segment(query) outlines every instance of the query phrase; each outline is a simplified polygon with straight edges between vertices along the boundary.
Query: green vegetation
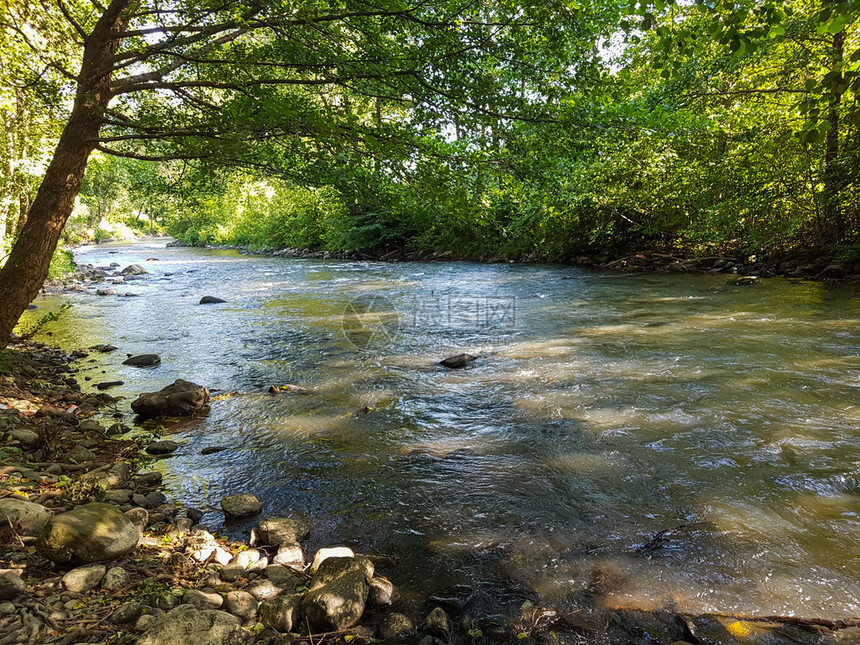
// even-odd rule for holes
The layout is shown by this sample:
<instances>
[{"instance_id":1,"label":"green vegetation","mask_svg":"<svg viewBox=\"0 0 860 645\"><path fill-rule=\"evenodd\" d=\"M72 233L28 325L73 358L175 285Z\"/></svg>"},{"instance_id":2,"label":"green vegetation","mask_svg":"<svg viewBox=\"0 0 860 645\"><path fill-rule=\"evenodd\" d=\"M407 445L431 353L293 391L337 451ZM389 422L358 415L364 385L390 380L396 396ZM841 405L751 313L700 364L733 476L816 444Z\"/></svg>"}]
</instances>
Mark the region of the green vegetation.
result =
<instances>
[{"instance_id":1,"label":"green vegetation","mask_svg":"<svg viewBox=\"0 0 860 645\"><path fill-rule=\"evenodd\" d=\"M277 3L259 0L231 4L179 2L168 12L157 3L114 0L103 8L74 0L58 5L5 1L0 30L2 141L0 187L0 232L5 252L18 239L21 275L0 275L0 295L32 291L44 274L44 238L71 242L167 231L186 242L340 250L424 249L554 259L585 253L673 247L692 254L730 247L747 251L856 245L860 236L860 45L858 0L729 1L600 3L524 0L458 5L437 1L411 4L402 0Z\"/></svg>"}]
</instances>

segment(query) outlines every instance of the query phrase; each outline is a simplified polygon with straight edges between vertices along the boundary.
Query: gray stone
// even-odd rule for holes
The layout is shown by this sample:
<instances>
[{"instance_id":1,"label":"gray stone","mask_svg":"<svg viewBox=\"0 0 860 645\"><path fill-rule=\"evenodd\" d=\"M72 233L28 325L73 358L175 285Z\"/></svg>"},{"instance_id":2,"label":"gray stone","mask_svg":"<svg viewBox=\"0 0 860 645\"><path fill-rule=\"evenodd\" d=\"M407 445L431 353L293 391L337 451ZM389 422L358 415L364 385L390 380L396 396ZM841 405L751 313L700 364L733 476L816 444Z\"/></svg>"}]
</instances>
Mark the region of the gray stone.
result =
<instances>
[{"instance_id":1,"label":"gray stone","mask_svg":"<svg viewBox=\"0 0 860 645\"><path fill-rule=\"evenodd\" d=\"M319 549L316 553L312 564L310 568L310 573L315 573L318 569L322 562L331 557L350 558L356 557L353 551L347 547L330 547Z\"/></svg>"},{"instance_id":2,"label":"gray stone","mask_svg":"<svg viewBox=\"0 0 860 645\"><path fill-rule=\"evenodd\" d=\"M146 452L152 455L161 455L173 453L179 448L179 444L177 442L170 440L160 440L152 443L146 448Z\"/></svg>"},{"instance_id":3,"label":"gray stone","mask_svg":"<svg viewBox=\"0 0 860 645\"><path fill-rule=\"evenodd\" d=\"M259 543L265 545L272 545L279 546L286 543L298 543L305 539L309 536L309 530L306 524L298 520L288 518L270 517L261 521L256 530Z\"/></svg>"},{"instance_id":4,"label":"gray stone","mask_svg":"<svg viewBox=\"0 0 860 645\"><path fill-rule=\"evenodd\" d=\"M241 493L228 496L222 499L220 504L224 514L228 519L246 517L260 513L262 509L261 503L254 495L247 493Z\"/></svg>"},{"instance_id":5,"label":"gray stone","mask_svg":"<svg viewBox=\"0 0 860 645\"><path fill-rule=\"evenodd\" d=\"M26 586L21 576L19 571L5 570L7 571L0 571L0 600L5 601L12 600L18 597L24 591Z\"/></svg>"},{"instance_id":6,"label":"gray stone","mask_svg":"<svg viewBox=\"0 0 860 645\"><path fill-rule=\"evenodd\" d=\"M17 441L26 446L34 446L38 444L40 440L39 434L35 432L25 429L15 429L8 432L13 440Z\"/></svg>"},{"instance_id":7,"label":"gray stone","mask_svg":"<svg viewBox=\"0 0 860 645\"><path fill-rule=\"evenodd\" d=\"M276 565L270 565L265 568L264 575L281 588L290 589L295 589L303 585L306 580L292 568Z\"/></svg>"},{"instance_id":8,"label":"gray stone","mask_svg":"<svg viewBox=\"0 0 860 645\"><path fill-rule=\"evenodd\" d=\"M14 603L8 602L2 602L0 605L0 616L4 616L11 615L16 613L16 608Z\"/></svg>"},{"instance_id":9,"label":"gray stone","mask_svg":"<svg viewBox=\"0 0 860 645\"><path fill-rule=\"evenodd\" d=\"M138 530L142 534L145 530L149 520L149 512L144 508L134 508L124 513L129 520Z\"/></svg>"},{"instance_id":10,"label":"gray stone","mask_svg":"<svg viewBox=\"0 0 860 645\"><path fill-rule=\"evenodd\" d=\"M162 362L160 356L156 354L144 354L132 356L123 361L123 365L142 367L149 367L158 365Z\"/></svg>"},{"instance_id":11,"label":"gray stone","mask_svg":"<svg viewBox=\"0 0 860 645\"><path fill-rule=\"evenodd\" d=\"M87 563L113 559L125 554L137 545L140 534L136 526L115 506L103 503L90 503L53 517L40 534L36 547L43 556L57 563L83 562Z\"/></svg>"},{"instance_id":12,"label":"gray stone","mask_svg":"<svg viewBox=\"0 0 860 645\"><path fill-rule=\"evenodd\" d=\"M233 563L243 567L243 569L246 569L258 561L264 556L256 549L247 549L238 553L233 560Z\"/></svg>"},{"instance_id":13,"label":"gray stone","mask_svg":"<svg viewBox=\"0 0 860 645\"><path fill-rule=\"evenodd\" d=\"M131 502L133 494L133 491L129 489L116 489L105 491L104 496L105 501L120 504L126 504Z\"/></svg>"},{"instance_id":14,"label":"gray stone","mask_svg":"<svg viewBox=\"0 0 860 645\"><path fill-rule=\"evenodd\" d=\"M213 454L227 450L229 448L226 446L210 446L204 447L201 451L201 455L208 455Z\"/></svg>"},{"instance_id":15,"label":"gray stone","mask_svg":"<svg viewBox=\"0 0 860 645\"><path fill-rule=\"evenodd\" d=\"M79 445L70 450L67 456L72 463L82 463L95 460L97 455L82 446Z\"/></svg>"},{"instance_id":16,"label":"gray stone","mask_svg":"<svg viewBox=\"0 0 860 645\"><path fill-rule=\"evenodd\" d=\"M53 516L50 510L36 503L10 497L0 499L0 523L8 527L10 523L15 532L22 536L37 536Z\"/></svg>"},{"instance_id":17,"label":"gray stone","mask_svg":"<svg viewBox=\"0 0 860 645\"><path fill-rule=\"evenodd\" d=\"M218 609L222 606L224 599L220 594L213 592L208 592L196 589L188 589L182 597L182 603L195 606L199 609Z\"/></svg>"},{"instance_id":18,"label":"gray stone","mask_svg":"<svg viewBox=\"0 0 860 645\"><path fill-rule=\"evenodd\" d=\"M102 434L104 430L100 423L93 419L85 419L81 420L77 427L78 431L83 432L94 432Z\"/></svg>"},{"instance_id":19,"label":"gray stone","mask_svg":"<svg viewBox=\"0 0 860 645\"><path fill-rule=\"evenodd\" d=\"M245 568L237 564L228 564L221 569L220 574L221 580L225 582L234 582L245 575Z\"/></svg>"},{"instance_id":20,"label":"gray stone","mask_svg":"<svg viewBox=\"0 0 860 645\"><path fill-rule=\"evenodd\" d=\"M215 304L227 302L220 298L213 296L208 296L208 295L201 298L199 302L200 305L207 304Z\"/></svg>"},{"instance_id":21,"label":"gray stone","mask_svg":"<svg viewBox=\"0 0 860 645\"><path fill-rule=\"evenodd\" d=\"M81 593L98 587L105 575L107 570L105 566L101 564L93 564L69 570L61 579L66 590L72 593Z\"/></svg>"},{"instance_id":22,"label":"gray stone","mask_svg":"<svg viewBox=\"0 0 860 645\"><path fill-rule=\"evenodd\" d=\"M120 604L108 618L109 622L115 625L120 625L135 622L142 616L143 610L143 606L137 602L132 601Z\"/></svg>"},{"instance_id":23,"label":"gray stone","mask_svg":"<svg viewBox=\"0 0 860 645\"><path fill-rule=\"evenodd\" d=\"M161 472L157 471L149 471L151 472L140 473L135 479L136 486L147 488L155 487L161 485L163 480L163 476Z\"/></svg>"},{"instance_id":24,"label":"gray stone","mask_svg":"<svg viewBox=\"0 0 860 645\"><path fill-rule=\"evenodd\" d=\"M248 591L256 600L261 601L276 597L284 593L284 589L278 586L272 581L268 579L263 579L256 581L248 588Z\"/></svg>"},{"instance_id":25,"label":"gray stone","mask_svg":"<svg viewBox=\"0 0 860 645\"><path fill-rule=\"evenodd\" d=\"M103 589L111 591L117 591L129 585L130 577L127 571L121 567L112 567L111 569L107 570L101 583Z\"/></svg>"},{"instance_id":26,"label":"gray stone","mask_svg":"<svg viewBox=\"0 0 860 645\"><path fill-rule=\"evenodd\" d=\"M116 295L118 294L117 290L113 289L97 289L96 291L96 295L101 296L105 296Z\"/></svg>"},{"instance_id":27,"label":"gray stone","mask_svg":"<svg viewBox=\"0 0 860 645\"><path fill-rule=\"evenodd\" d=\"M141 266L137 264L131 264L123 269L120 273L125 276L130 275L139 275L148 274L148 271Z\"/></svg>"},{"instance_id":28,"label":"gray stone","mask_svg":"<svg viewBox=\"0 0 860 645\"><path fill-rule=\"evenodd\" d=\"M158 392L141 394L131 405L134 412L144 418L155 418L165 416L188 416L203 409L209 402L209 393L208 389L193 383L178 378L174 383L164 388Z\"/></svg>"},{"instance_id":29,"label":"gray stone","mask_svg":"<svg viewBox=\"0 0 860 645\"><path fill-rule=\"evenodd\" d=\"M206 645L246 645L253 642L253 635L243 629L238 618L225 612L214 610L200 610L190 605L182 605L162 616L148 628L146 632L138 641L138 645L177 645L181 644Z\"/></svg>"},{"instance_id":30,"label":"gray stone","mask_svg":"<svg viewBox=\"0 0 860 645\"><path fill-rule=\"evenodd\" d=\"M303 600L301 594L290 594L264 601L259 608L261 619L264 625L273 629L281 633L287 633L292 631L294 626L299 625L298 612Z\"/></svg>"},{"instance_id":31,"label":"gray stone","mask_svg":"<svg viewBox=\"0 0 860 645\"><path fill-rule=\"evenodd\" d=\"M137 631L146 631L156 623L159 617L151 614L144 614L139 617L135 623L134 628Z\"/></svg>"},{"instance_id":32,"label":"gray stone","mask_svg":"<svg viewBox=\"0 0 860 645\"><path fill-rule=\"evenodd\" d=\"M383 577L375 577L370 582L370 587L368 597L368 604L371 608L378 609L391 605L397 599L397 590L393 583Z\"/></svg>"},{"instance_id":33,"label":"gray stone","mask_svg":"<svg viewBox=\"0 0 860 645\"><path fill-rule=\"evenodd\" d=\"M399 638L414 630L415 626L411 619L400 613L394 612L387 615L378 629L378 634L381 639L392 639Z\"/></svg>"},{"instance_id":34,"label":"gray stone","mask_svg":"<svg viewBox=\"0 0 860 645\"><path fill-rule=\"evenodd\" d=\"M186 511L186 516L191 520L193 524L199 524L202 519L204 514L201 510L192 507L188 507Z\"/></svg>"},{"instance_id":35,"label":"gray stone","mask_svg":"<svg viewBox=\"0 0 860 645\"><path fill-rule=\"evenodd\" d=\"M86 473L82 478L93 479L102 485L106 490L119 489L127 487L131 480L131 470L129 464L125 462L117 462L110 466L109 470L103 471Z\"/></svg>"},{"instance_id":36,"label":"gray stone","mask_svg":"<svg viewBox=\"0 0 860 645\"><path fill-rule=\"evenodd\" d=\"M258 609L258 602L249 592L238 590L240 591L231 591L225 595L223 609L228 612L245 620L256 617Z\"/></svg>"},{"instance_id":37,"label":"gray stone","mask_svg":"<svg viewBox=\"0 0 860 645\"><path fill-rule=\"evenodd\" d=\"M279 546L278 551L273 560L275 564L299 568L303 568L303 552L300 544L296 543L284 543Z\"/></svg>"},{"instance_id":38,"label":"gray stone","mask_svg":"<svg viewBox=\"0 0 860 645\"><path fill-rule=\"evenodd\" d=\"M436 607L426 618L422 627L425 632L444 637L451 631L451 622L446 612L440 607Z\"/></svg>"},{"instance_id":39,"label":"gray stone","mask_svg":"<svg viewBox=\"0 0 860 645\"><path fill-rule=\"evenodd\" d=\"M302 602L301 608L303 616L315 631L337 631L348 628L358 622L365 608L369 587L369 582L373 575L373 564L365 558L329 557L321 563L309 586L309 590Z\"/></svg>"}]
</instances>

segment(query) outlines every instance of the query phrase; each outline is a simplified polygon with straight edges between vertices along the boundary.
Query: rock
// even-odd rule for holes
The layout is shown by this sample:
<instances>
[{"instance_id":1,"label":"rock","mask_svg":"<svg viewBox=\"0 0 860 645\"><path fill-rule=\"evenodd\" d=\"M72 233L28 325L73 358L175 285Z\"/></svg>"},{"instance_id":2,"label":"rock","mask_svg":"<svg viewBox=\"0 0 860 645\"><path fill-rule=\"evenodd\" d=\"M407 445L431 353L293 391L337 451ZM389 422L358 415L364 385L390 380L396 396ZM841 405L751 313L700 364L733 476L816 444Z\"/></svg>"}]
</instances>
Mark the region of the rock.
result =
<instances>
[{"instance_id":1,"label":"rock","mask_svg":"<svg viewBox=\"0 0 860 645\"><path fill-rule=\"evenodd\" d=\"M208 295L201 298L199 302L200 305L207 304L215 304L227 302L220 298Z\"/></svg>"},{"instance_id":2,"label":"rock","mask_svg":"<svg viewBox=\"0 0 860 645\"><path fill-rule=\"evenodd\" d=\"M101 391L114 387L124 385L124 381L109 381L105 382L101 382L96 384L96 388Z\"/></svg>"},{"instance_id":3,"label":"rock","mask_svg":"<svg viewBox=\"0 0 860 645\"><path fill-rule=\"evenodd\" d=\"M397 599L397 593L395 585L384 577L375 577L370 581L370 585L367 604L372 608L377 609L391 605Z\"/></svg>"},{"instance_id":4,"label":"rock","mask_svg":"<svg viewBox=\"0 0 860 645\"><path fill-rule=\"evenodd\" d=\"M144 354L132 356L123 361L123 365L142 367L146 367L155 366L161 363L161 359L159 355L153 354Z\"/></svg>"},{"instance_id":5,"label":"rock","mask_svg":"<svg viewBox=\"0 0 860 645\"><path fill-rule=\"evenodd\" d=\"M179 448L179 444L177 442L170 440L160 440L152 443L146 448L146 452L152 455L163 455L173 453Z\"/></svg>"},{"instance_id":6,"label":"rock","mask_svg":"<svg viewBox=\"0 0 860 645\"><path fill-rule=\"evenodd\" d=\"M203 409L209 402L209 392L206 388L178 378L174 383L155 393L145 393L140 395L131 405L133 412L145 418L153 418L165 416L188 416Z\"/></svg>"},{"instance_id":7,"label":"rock","mask_svg":"<svg viewBox=\"0 0 860 645\"><path fill-rule=\"evenodd\" d=\"M247 493L241 493L228 496L222 499L220 504L226 518L238 518L251 516L260 513L262 509L261 503L254 495Z\"/></svg>"},{"instance_id":8,"label":"rock","mask_svg":"<svg viewBox=\"0 0 860 645\"><path fill-rule=\"evenodd\" d=\"M96 455L82 446L79 445L70 450L67 456L72 463L82 463L95 460L96 459Z\"/></svg>"},{"instance_id":9,"label":"rock","mask_svg":"<svg viewBox=\"0 0 860 645\"><path fill-rule=\"evenodd\" d=\"M278 551L273 560L274 564L282 565L290 567L303 568L304 560L301 545L297 543L284 543L279 546Z\"/></svg>"},{"instance_id":10,"label":"rock","mask_svg":"<svg viewBox=\"0 0 860 645\"><path fill-rule=\"evenodd\" d=\"M72 593L81 593L98 587L106 574L107 569L103 564L93 564L69 570L61 579L66 590Z\"/></svg>"},{"instance_id":11,"label":"rock","mask_svg":"<svg viewBox=\"0 0 860 645\"><path fill-rule=\"evenodd\" d=\"M241 591L231 591L225 595L223 609L228 612L242 619L247 620L256 617L258 610L258 602L249 592Z\"/></svg>"},{"instance_id":12,"label":"rock","mask_svg":"<svg viewBox=\"0 0 860 645\"><path fill-rule=\"evenodd\" d=\"M261 619L264 625L273 629L281 633L288 633L292 631L294 626L298 626L299 622L298 617L298 612L302 602L302 596L299 594L291 594L264 601L259 608Z\"/></svg>"},{"instance_id":13,"label":"rock","mask_svg":"<svg viewBox=\"0 0 860 645\"><path fill-rule=\"evenodd\" d=\"M204 447L201 451L201 455L207 455L216 453L229 449L225 446L212 446L208 447Z\"/></svg>"},{"instance_id":14,"label":"rock","mask_svg":"<svg viewBox=\"0 0 860 645\"><path fill-rule=\"evenodd\" d=\"M86 473L82 478L93 479L99 483L107 490L124 488L131 482L131 470L129 464L122 462L117 462L106 471Z\"/></svg>"},{"instance_id":15,"label":"rock","mask_svg":"<svg viewBox=\"0 0 860 645\"><path fill-rule=\"evenodd\" d=\"M111 591L117 591L129 585L130 577L127 571L121 567L113 567L107 570L101 582L102 588Z\"/></svg>"},{"instance_id":16,"label":"rock","mask_svg":"<svg viewBox=\"0 0 860 645\"><path fill-rule=\"evenodd\" d=\"M182 603L195 606L199 609L218 609L222 606L224 599L220 594L212 592L208 592L196 589L188 589L182 597Z\"/></svg>"},{"instance_id":17,"label":"rock","mask_svg":"<svg viewBox=\"0 0 860 645\"><path fill-rule=\"evenodd\" d=\"M313 574L317 571L324 560L331 557L348 558L356 557L353 551L347 547L331 547L319 549L316 553L310 569L310 573Z\"/></svg>"},{"instance_id":18,"label":"rock","mask_svg":"<svg viewBox=\"0 0 860 645\"><path fill-rule=\"evenodd\" d=\"M139 617L135 623L134 628L136 631L141 632L148 630L158 619L160 617L152 614L144 614Z\"/></svg>"},{"instance_id":19,"label":"rock","mask_svg":"<svg viewBox=\"0 0 860 645\"><path fill-rule=\"evenodd\" d=\"M136 264L132 264L124 268L120 273L123 275L139 275L148 274L148 271L141 266Z\"/></svg>"},{"instance_id":20,"label":"rock","mask_svg":"<svg viewBox=\"0 0 860 645\"><path fill-rule=\"evenodd\" d=\"M305 580L294 569L278 565L270 565L265 568L264 573L274 584L281 588L292 590L304 585Z\"/></svg>"},{"instance_id":21,"label":"rock","mask_svg":"<svg viewBox=\"0 0 860 645\"><path fill-rule=\"evenodd\" d=\"M0 499L0 525L8 527L10 523L15 532L22 536L38 536L43 529L53 516L50 510L38 504L16 498L9 497Z\"/></svg>"},{"instance_id":22,"label":"rock","mask_svg":"<svg viewBox=\"0 0 860 645\"><path fill-rule=\"evenodd\" d=\"M38 445L40 441L40 437L38 433L25 429L14 429L8 432L13 440L17 441L26 446L34 446Z\"/></svg>"},{"instance_id":23,"label":"rock","mask_svg":"<svg viewBox=\"0 0 860 645\"><path fill-rule=\"evenodd\" d=\"M449 357L439 362L440 365L453 369L463 368L469 363L477 359L476 357L466 353L461 354Z\"/></svg>"},{"instance_id":24,"label":"rock","mask_svg":"<svg viewBox=\"0 0 860 645\"><path fill-rule=\"evenodd\" d=\"M146 494L144 498L148 509L155 509L167 503L167 499L165 495L160 491L156 490Z\"/></svg>"},{"instance_id":25,"label":"rock","mask_svg":"<svg viewBox=\"0 0 860 645\"><path fill-rule=\"evenodd\" d=\"M105 296L116 295L118 294L117 290L113 289L97 289L96 291L96 295L101 296Z\"/></svg>"},{"instance_id":26,"label":"rock","mask_svg":"<svg viewBox=\"0 0 860 645\"><path fill-rule=\"evenodd\" d=\"M103 503L90 503L78 507L71 511L54 516L43 529L36 544L38 551L45 557L58 563L83 562L87 563L113 559L125 554L137 545L140 534L136 526L115 506Z\"/></svg>"},{"instance_id":27,"label":"rock","mask_svg":"<svg viewBox=\"0 0 860 645\"><path fill-rule=\"evenodd\" d=\"M109 436L113 436L123 434L131 429L126 427L120 423L115 423L107 428L106 433Z\"/></svg>"},{"instance_id":28,"label":"rock","mask_svg":"<svg viewBox=\"0 0 860 645\"><path fill-rule=\"evenodd\" d=\"M202 519L204 514L201 510L191 507L189 507L186 512L186 517L190 519L194 525L199 524Z\"/></svg>"},{"instance_id":29,"label":"rock","mask_svg":"<svg viewBox=\"0 0 860 645\"><path fill-rule=\"evenodd\" d=\"M137 645L175 645L187 643L195 645L247 645L253 642L253 634L242 629L239 619L225 612L214 610L200 610L190 605L182 605L158 618L138 641Z\"/></svg>"},{"instance_id":30,"label":"rock","mask_svg":"<svg viewBox=\"0 0 860 645\"><path fill-rule=\"evenodd\" d=\"M163 481L163 476L161 472L155 471L141 473L134 479L138 487L150 488L160 486Z\"/></svg>"},{"instance_id":31,"label":"rock","mask_svg":"<svg viewBox=\"0 0 860 645\"><path fill-rule=\"evenodd\" d=\"M329 557L321 563L309 586L308 592L302 601L301 608L303 617L309 622L312 629L316 631L338 631L347 628L357 623L364 611L369 589L368 583L373 574L373 564L365 558Z\"/></svg>"},{"instance_id":32,"label":"rock","mask_svg":"<svg viewBox=\"0 0 860 645\"><path fill-rule=\"evenodd\" d=\"M220 572L220 577L222 581L229 583L235 582L236 581L245 575L245 568L237 564L230 563L222 568Z\"/></svg>"},{"instance_id":33,"label":"rock","mask_svg":"<svg viewBox=\"0 0 860 645\"><path fill-rule=\"evenodd\" d=\"M279 546L288 543L297 543L305 539L309 536L309 530L306 524L298 520L287 518L270 517L265 519L260 522L256 530L259 544Z\"/></svg>"},{"instance_id":34,"label":"rock","mask_svg":"<svg viewBox=\"0 0 860 645\"><path fill-rule=\"evenodd\" d=\"M104 433L104 429L102 425L97 421L93 419L85 419L80 421L77 428L79 432L87 433L92 432L100 434Z\"/></svg>"},{"instance_id":35,"label":"rock","mask_svg":"<svg viewBox=\"0 0 860 645\"><path fill-rule=\"evenodd\" d=\"M423 630L430 634L445 637L451 630L451 622L446 612L440 607L436 607L426 618L422 626Z\"/></svg>"},{"instance_id":36,"label":"rock","mask_svg":"<svg viewBox=\"0 0 860 645\"><path fill-rule=\"evenodd\" d=\"M394 612L387 615L378 629L378 634L380 638L388 640L398 638L404 636L415 629L414 623L406 616L400 613Z\"/></svg>"},{"instance_id":37,"label":"rock","mask_svg":"<svg viewBox=\"0 0 860 645\"><path fill-rule=\"evenodd\" d=\"M129 489L117 489L105 491L104 496L105 501L117 504L126 504L131 502L133 495L133 491Z\"/></svg>"},{"instance_id":38,"label":"rock","mask_svg":"<svg viewBox=\"0 0 860 645\"><path fill-rule=\"evenodd\" d=\"M0 571L0 600L4 601L13 600L23 593L26 586L19 571Z\"/></svg>"},{"instance_id":39,"label":"rock","mask_svg":"<svg viewBox=\"0 0 860 645\"><path fill-rule=\"evenodd\" d=\"M143 613L143 605L137 602L131 601L120 604L108 618L110 624L119 625L131 623L137 621Z\"/></svg>"},{"instance_id":40,"label":"rock","mask_svg":"<svg viewBox=\"0 0 860 645\"><path fill-rule=\"evenodd\" d=\"M279 596L284 592L284 589L275 585L273 581L266 579L256 581L248 588L248 592L258 601L262 601Z\"/></svg>"},{"instance_id":41,"label":"rock","mask_svg":"<svg viewBox=\"0 0 860 645\"><path fill-rule=\"evenodd\" d=\"M258 561L264 556L256 549L247 549L249 550L240 551L233 560L233 563L238 565L245 569L246 569Z\"/></svg>"},{"instance_id":42,"label":"rock","mask_svg":"<svg viewBox=\"0 0 860 645\"><path fill-rule=\"evenodd\" d=\"M118 348L112 345L106 344L100 344L92 346L88 349L102 353L108 353L117 350Z\"/></svg>"},{"instance_id":43,"label":"rock","mask_svg":"<svg viewBox=\"0 0 860 645\"><path fill-rule=\"evenodd\" d=\"M149 520L149 512L144 508L133 508L125 513L125 515L129 520L138 530L141 535L145 530Z\"/></svg>"},{"instance_id":44,"label":"rock","mask_svg":"<svg viewBox=\"0 0 860 645\"><path fill-rule=\"evenodd\" d=\"M14 603L8 602L0 602L0 616L4 616L11 615L16 613L16 607Z\"/></svg>"},{"instance_id":45,"label":"rock","mask_svg":"<svg viewBox=\"0 0 860 645\"><path fill-rule=\"evenodd\" d=\"M218 546L218 544L214 537L206 531L202 530L197 530L186 538L186 552L194 559L199 562L206 562Z\"/></svg>"},{"instance_id":46,"label":"rock","mask_svg":"<svg viewBox=\"0 0 860 645\"><path fill-rule=\"evenodd\" d=\"M821 273L821 277L827 278L842 279L845 275L845 270L843 264L830 264L823 269Z\"/></svg>"}]
</instances>

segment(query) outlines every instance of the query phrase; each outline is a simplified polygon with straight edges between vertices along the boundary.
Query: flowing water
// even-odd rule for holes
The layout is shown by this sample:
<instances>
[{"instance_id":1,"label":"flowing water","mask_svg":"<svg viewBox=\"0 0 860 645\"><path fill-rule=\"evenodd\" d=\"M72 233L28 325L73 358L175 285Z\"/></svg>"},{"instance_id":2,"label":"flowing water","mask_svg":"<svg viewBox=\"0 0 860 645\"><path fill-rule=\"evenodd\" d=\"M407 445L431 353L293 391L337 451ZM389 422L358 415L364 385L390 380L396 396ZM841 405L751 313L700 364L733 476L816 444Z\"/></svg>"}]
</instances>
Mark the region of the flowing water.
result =
<instances>
[{"instance_id":1,"label":"flowing water","mask_svg":"<svg viewBox=\"0 0 860 645\"><path fill-rule=\"evenodd\" d=\"M337 543L396 560L383 570L401 587L408 605L457 583L469 583L499 604L534 596L563 608L593 601L614 605L843 618L860 614L860 289L857 285L829 288L819 283L773 280L751 287L726 286L726 277L595 273L566 267L463 263L389 263L246 257L233 252L164 247L164 241L80 248L78 262L144 264L151 275L115 288L140 297L101 297L88 293L41 297L31 317L68 300L74 305L43 339L71 348L111 342L121 350L82 361L80 378L126 381L110 393L130 397L183 378L238 395L214 403L209 417L183 424L174 438L183 444L177 456L159 462L169 489L186 504L210 509L203 522L234 537L246 537L252 522L223 526L217 503L223 495L248 491L262 499L265 513L306 517L314 529L306 550ZM163 363L153 370L121 366L126 353L159 353ZM481 356L465 370L446 370L435 361L463 351ZM268 395L268 385L304 385L309 395ZM226 304L198 306L202 295L222 296ZM206 446L227 446L224 452L202 456Z\"/></svg>"}]
</instances>

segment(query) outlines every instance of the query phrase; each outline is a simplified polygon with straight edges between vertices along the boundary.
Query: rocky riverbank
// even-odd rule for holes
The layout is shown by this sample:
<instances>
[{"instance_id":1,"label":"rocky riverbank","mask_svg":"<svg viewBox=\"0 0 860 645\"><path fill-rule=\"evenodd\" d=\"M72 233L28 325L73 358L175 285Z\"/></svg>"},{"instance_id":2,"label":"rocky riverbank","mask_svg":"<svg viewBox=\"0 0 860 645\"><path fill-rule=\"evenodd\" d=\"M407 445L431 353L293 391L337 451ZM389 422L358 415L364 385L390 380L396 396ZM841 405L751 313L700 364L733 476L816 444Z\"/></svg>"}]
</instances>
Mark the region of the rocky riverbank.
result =
<instances>
[{"instance_id":1,"label":"rocky riverbank","mask_svg":"<svg viewBox=\"0 0 860 645\"><path fill-rule=\"evenodd\" d=\"M438 253L430 250L404 251L398 250L375 253L352 251L343 252L317 251L295 248L273 249L254 249L240 245L206 245L202 248L217 250L236 250L243 254L306 259L343 259L399 262L406 261L440 261L463 260L492 263L510 262L531 263L549 262L574 266L625 272L692 273L723 274L754 278L786 277L813 280L839 281L843 280L860 281L860 259L844 260L825 252L811 250L783 251L754 255L732 253L702 257L688 257L678 253L649 251L625 254L604 253L560 258L547 258L536 253L511 256L460 254L448 251ZM175 241L168 246L185 246Z\"/></svg>"},{"instance_id":2,"label":"rocky riverbank","mask_svg":"<svg viewBox=\"0 0 860 645\"><path fill-rule=\"evenodd\" d=\"M314 525L289 517L261 517L245 542L222 539L200 524L202 511L173 503L162 489L156 460L170 457L177 444L157 435L128 434L126 404L104 393L87 393L75 377L74 359L86 357L87 349L67 354L40 344L19 342L0 354L0 531L0 644L112 642L148 645L270 643L327 643L413 642L426 645L502 642L549 643L734 644L819 645L860 641L860 629L852 622L725 616L691 616L677 613L586 607L566 614L526 601L516 615L487 615L476 607L474 590L465 585L428 599L418 615L406 615L398 601L396 563L333 545L310 555L301 545ZM251 517L260 513L260 501L244 491L236 491L220 502L224 517Z\"/></svg>"}]
</instances>

